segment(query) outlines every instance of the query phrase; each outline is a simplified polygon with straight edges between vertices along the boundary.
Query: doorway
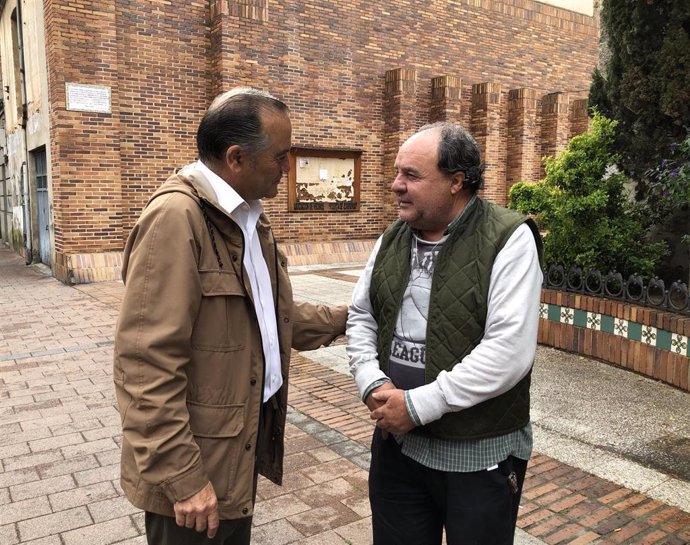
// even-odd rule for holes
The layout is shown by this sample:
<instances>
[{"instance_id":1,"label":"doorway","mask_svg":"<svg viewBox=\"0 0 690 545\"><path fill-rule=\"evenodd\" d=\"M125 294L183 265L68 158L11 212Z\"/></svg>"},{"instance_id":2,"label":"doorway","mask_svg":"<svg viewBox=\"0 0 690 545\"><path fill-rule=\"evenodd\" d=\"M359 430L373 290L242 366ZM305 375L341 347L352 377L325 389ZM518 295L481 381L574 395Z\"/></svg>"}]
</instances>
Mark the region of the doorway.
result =
<instances>
[{"instance_id":1,"label":"doorway","mask_svg":"<svg viewBox=\"0 0 690 545\"><path fill-rule=\"evenodd\" d=\"M31 152L33 153L37 200L38 224L38 232L40 259L46 265L51 266L52 260L52 251L50 237L50 206L48 190L48 181L46 147Z\"/></svg>"}]
</instances>

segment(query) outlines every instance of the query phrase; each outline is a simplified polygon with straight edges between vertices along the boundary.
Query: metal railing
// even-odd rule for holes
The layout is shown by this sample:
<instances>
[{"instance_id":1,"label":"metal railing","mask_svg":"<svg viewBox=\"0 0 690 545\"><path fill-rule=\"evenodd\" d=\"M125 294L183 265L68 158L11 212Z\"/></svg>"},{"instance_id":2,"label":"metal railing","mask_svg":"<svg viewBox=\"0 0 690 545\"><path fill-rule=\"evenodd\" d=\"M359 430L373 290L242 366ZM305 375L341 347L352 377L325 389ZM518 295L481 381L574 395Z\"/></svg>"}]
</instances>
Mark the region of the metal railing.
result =
<instances>
[{"instance_id":1,"label":"metal railing","mask_svg":"<svg viewBox=\"0 0 690 545\"><path fill-rule=\"evenodd\" d=\"M604 274L594 268L584 271L579 267L573 266L566 272L563 265L551 265L544 273L543 287L558 290L614 299L685 315L690 315L690 297L687 284L679 280L673 282L667 290L663 280L656 277L650 279L634 274L624 280L621 273L614 271Z\"/></svg>"}]
</instances>

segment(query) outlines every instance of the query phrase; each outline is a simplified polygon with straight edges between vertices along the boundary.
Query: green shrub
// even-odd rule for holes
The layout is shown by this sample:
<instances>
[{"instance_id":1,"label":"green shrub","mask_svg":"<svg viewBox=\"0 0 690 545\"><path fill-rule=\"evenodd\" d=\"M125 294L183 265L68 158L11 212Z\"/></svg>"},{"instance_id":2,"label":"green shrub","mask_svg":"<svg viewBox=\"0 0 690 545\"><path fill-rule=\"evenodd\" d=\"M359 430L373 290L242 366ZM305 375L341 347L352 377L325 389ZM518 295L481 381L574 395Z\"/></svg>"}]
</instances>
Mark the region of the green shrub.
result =
<instances>
[{"instance_id":1,"label":"green shrub","mask_svg":"<svg viewBox=\"0 0 690 545\"><path fill-rule=\"evenodd\" d=\"M667 249L663 242L650 243L648 239L650 222L646 218L643 207L630 201L625 190L626 177L613 168L619 158L613 151L616 123L595 113L590 130L572 139L566 150L553 158L545 158L545 178L536 184L521 182L514 185L510 192L510 206L520 212L533 215L540 228L545 231L544 248L546 265L559 264L566 266L578 265L585 269L593 268L605 272L616 270L625 276L635 273L652 276Z\"/></svg>"}]
</instances>

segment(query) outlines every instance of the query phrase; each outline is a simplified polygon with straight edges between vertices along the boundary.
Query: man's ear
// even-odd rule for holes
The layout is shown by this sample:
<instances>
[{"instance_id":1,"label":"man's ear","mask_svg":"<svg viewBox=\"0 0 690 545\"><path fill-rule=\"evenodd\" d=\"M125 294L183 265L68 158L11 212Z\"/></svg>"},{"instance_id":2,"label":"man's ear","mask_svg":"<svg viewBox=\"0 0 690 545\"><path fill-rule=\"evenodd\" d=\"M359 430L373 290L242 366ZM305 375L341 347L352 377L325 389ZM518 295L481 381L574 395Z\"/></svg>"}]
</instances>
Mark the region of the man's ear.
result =
<instances>
[{"instance_id":1,"label":"man's ear","mask_svg":"<svg viewBox=\"0 0 690 545\"><path fill-rule=\"evenodd\" d=\"M233 163L241 163L244 158L244 153L241 147L236 144L229 147L225 152L225 163L229 166Z\"/></svg>"},{"instance_id":2,"label":"man's ear","mask_svg":"<svg viewBox=\"0 0 690 545\"><path fill-rule=\"evenodd\" d=\"M225 161L226 167L232 170L234 169L241 168L246 160L246 155L243 149L238 145L232 145L226 150L225 157Z\"/></svg>"},{"instance_id":3,"label":"man's ear","mask_svg":"<svg viewBox=\"0 0 690 545\"><path fill-rule=\"evenodd\" d=\"M451 194L455 195L460 192L464 187L465 183L465 173L460 171L453 174L451 180Z\"/></svg>"}]
</instances>

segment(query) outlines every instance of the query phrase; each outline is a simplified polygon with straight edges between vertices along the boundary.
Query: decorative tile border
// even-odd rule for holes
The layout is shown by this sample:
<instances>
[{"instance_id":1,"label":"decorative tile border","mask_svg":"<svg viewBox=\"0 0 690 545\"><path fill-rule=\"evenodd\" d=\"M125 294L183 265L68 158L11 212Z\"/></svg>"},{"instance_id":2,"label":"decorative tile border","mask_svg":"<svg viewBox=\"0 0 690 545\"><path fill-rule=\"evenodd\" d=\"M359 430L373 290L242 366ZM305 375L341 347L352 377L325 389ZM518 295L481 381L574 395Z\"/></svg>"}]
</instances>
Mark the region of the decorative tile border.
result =
<instances>
[{"instance_id":1,"label":"decorative tile border","mask_svg":"<svg viewBox=\"0 0 690 545\"><path fill-rule=\"evenodd\" d=\"M553 321L582 328L592 329L642 343L660 349L665 350L688 357L690 357L690 343L687 336L650 326L640 323L611 316L553 304L541 303L539 315L541 319Z\"/></svg>"},{"instance_id":2,"label":"decorative tile border","mask_svg":"<svg viewBox=\"0 0 690 545\"><path fill-rule=\"evenodd\" d=\"M590 312L586 312L587 316L585 326L587 328L599 331L601 330L602 319L602 315L598 313Z\"/></svg>"}]
</instances>

